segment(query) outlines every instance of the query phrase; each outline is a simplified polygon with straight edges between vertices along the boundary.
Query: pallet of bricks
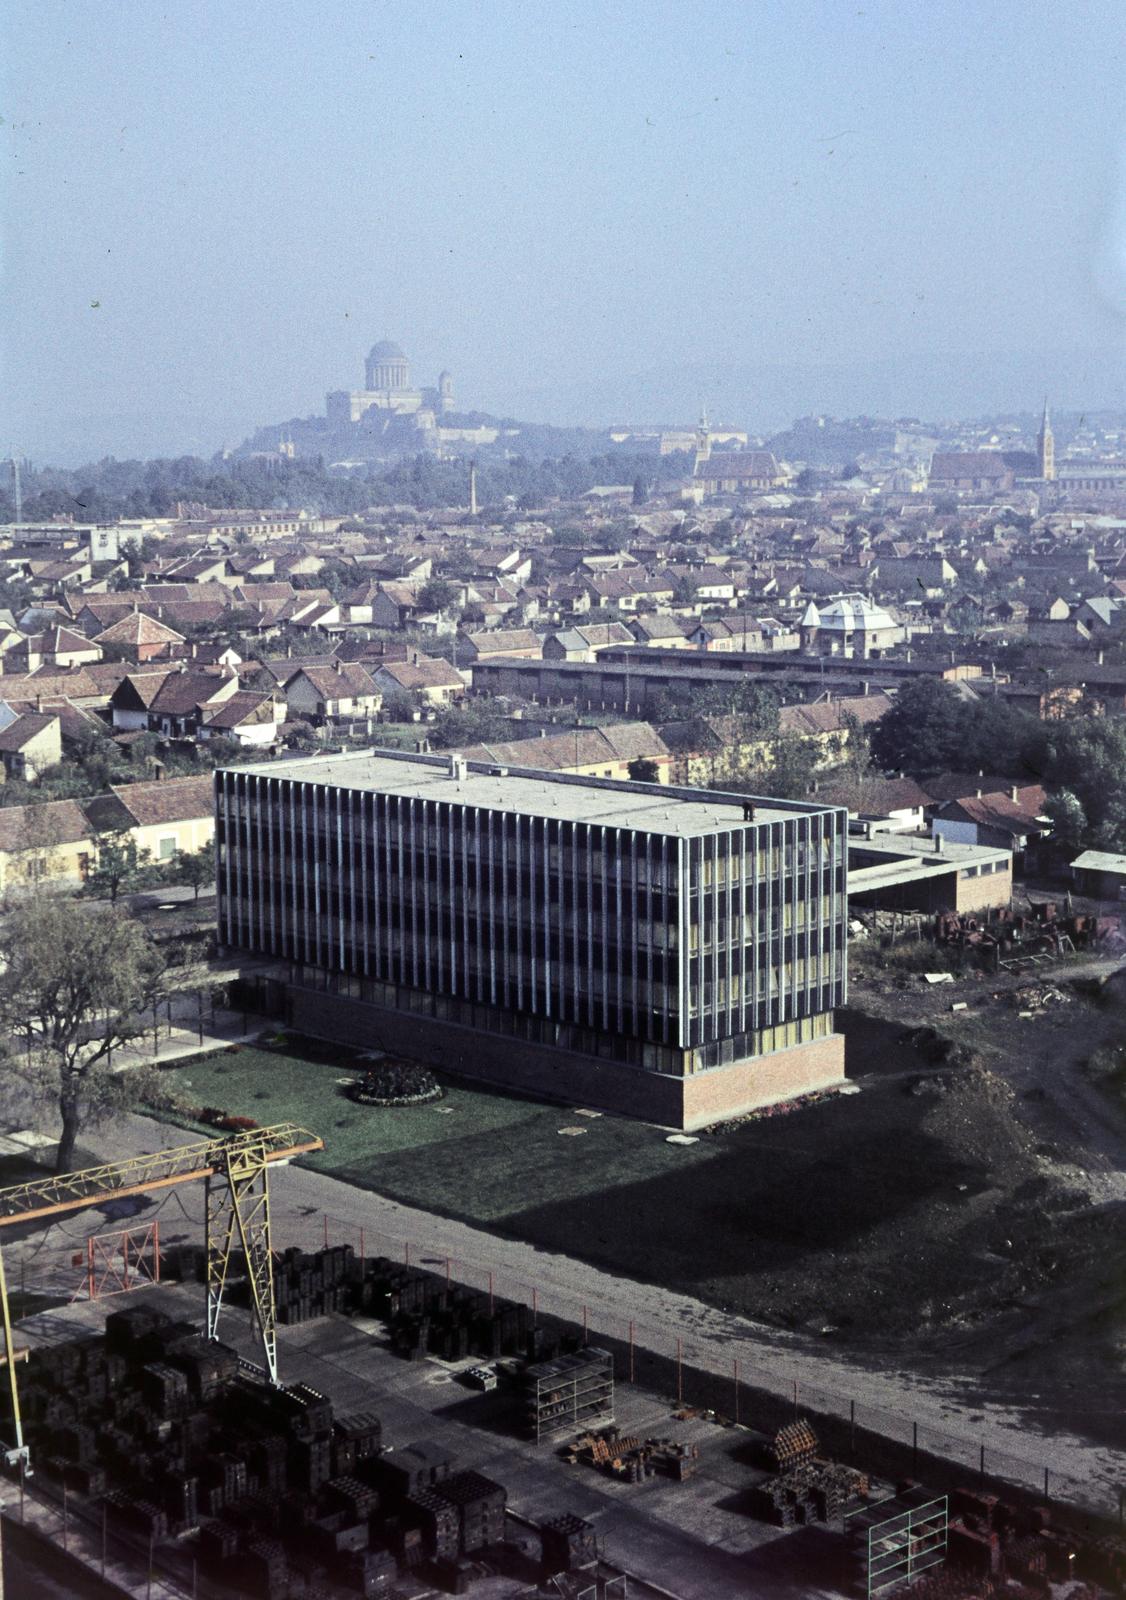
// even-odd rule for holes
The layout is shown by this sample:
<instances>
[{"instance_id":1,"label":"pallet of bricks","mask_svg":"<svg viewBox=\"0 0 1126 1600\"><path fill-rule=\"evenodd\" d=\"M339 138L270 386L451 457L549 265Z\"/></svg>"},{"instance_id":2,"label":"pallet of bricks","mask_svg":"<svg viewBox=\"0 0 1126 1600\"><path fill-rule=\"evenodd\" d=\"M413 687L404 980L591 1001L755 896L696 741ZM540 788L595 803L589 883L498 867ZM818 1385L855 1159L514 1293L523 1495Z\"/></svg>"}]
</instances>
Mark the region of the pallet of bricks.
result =
<instances>
[{"instance_id":1,"label":"pallet of bricks","mask_svg":"<svg viewBox=\"0 0 1126 1600\"><path fill-rule=\"evenodd\" d=\"M807 1419L799 1419L777 1431L766 1455L774 1474L750 1490L748 1502L749 1514L787 1529L801 1524L821 1522L842 1526L846 1513L870 1494L868 1475L820 1456L818 1437Z\"/></svg>"},{"instance_id":2,"label":"pallet of bricks","mask_svg":"<svg viewBox=\"0 0 1126 1600\"><path fill-rule=\"evenodd\" d=\"M1126 1594L1126 1540L1116 1534L1081 1534L1051 1527L1050 1509L1041 1506L1028 1510L1012 1506L995 1495L960 1488L951 1494L948 1536L948 1564L951 1569L1006 1585L1029 1584L1043 1594L1049 1584L1075 1579L1104 1587L1110 1594Z\"/></svg>"},{"instance_id":3,"label":"pallet of bricks","mask_svg":"<svg viewBox=\"0 0 1126 1600\"><path fill-rule=\"evenodd\" d=\"M412 1571L426 1562L434 1563L437 1574L457 1593L471 1563L468 1559L504 1542L506 1491L501 1485L473 1471L452 1472L453 1461L441 1446L423 1440L382 1457L373 1476L391 1520L389 1524L402 1565Z\"/></svg>"},{"instance_id":4,"label":"pallet of bricks","mask_svg":"<svg viewBox=\"0 0 1126 1600\"><path fill-rule=\"evenodd\" d=\"M340 1245L309 1253L290 1247L274 1261L274 1291L277 1320L280 1324L296 1325L333 1313L349 1313L356 1309L356 1284L360 1275L354 1252L350 1245ZM206 1275L206 1252L202 1247L186 1244L171 1247L161 1254L161 1277L189 1282L204 1282ZM231 1285L232 1299L237 1303L249 1305L248 1293L244 1281Z\"/></svg>"},{"instance_id":5,"label":"pallet of bricks","mask_svg":"<svg viewBox=\"0 0 1126 1600\"><path fill-rule=\"evenodd\" d=\"M551 1596L558 1600L624 1600L628 1592L626 1577L609 1569L602 1563L594 1527L590 1522L568 1512L548 1521L540 1526L541 1556L541 1586L527 1594L526 1600L532 1600L532 1596Z\"/></svg>"},{"instance_id":6,"label":"pallet of bricks","mask_svg":"<svg viewBox=\"0 0 1126 1600\"><path fill-rule=\"evenodd\" d=\"M365 1263L361 1280L353 1287L353 1307L388 1322L393 1350L407 1360L419 1360L429 1354L453 1362L474 1356L492 1359L511 1354L537 1360L556 1349L556 1338L545 1330L533 1328L529 1307L446 1282L441 1276L376 1257Z\"/></svg>"}]
</instances>

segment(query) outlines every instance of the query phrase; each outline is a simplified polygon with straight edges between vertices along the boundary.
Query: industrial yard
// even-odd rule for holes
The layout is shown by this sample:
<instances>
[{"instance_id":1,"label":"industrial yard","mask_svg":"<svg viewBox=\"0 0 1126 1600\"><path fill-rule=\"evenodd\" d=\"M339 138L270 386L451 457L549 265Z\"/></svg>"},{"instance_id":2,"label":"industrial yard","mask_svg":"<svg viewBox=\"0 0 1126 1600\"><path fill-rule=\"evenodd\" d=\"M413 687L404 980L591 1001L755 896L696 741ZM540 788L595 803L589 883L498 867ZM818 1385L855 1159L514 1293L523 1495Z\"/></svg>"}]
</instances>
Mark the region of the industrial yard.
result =
<instances>
[{"instance_id":1,"label":"industrial yard","mask_svg":"<svg viewBox=\"0 0 1126 1600\"><path fill-rule=\"evenodd\" d=\"M944 1564L942 1595L971 1597L991 1572L1038 1583L1084 1578L1090 1586L1055 1591L1096 1600L1126 1576L1126 1553L1103 1531L1033 1508L1027 1496L995 1497L969 1473L960 1486L885 1475L866 1460L836 1461L803 1415L762 1431L613 1377L613 1362L571 1337L574 1353L521 1372L516 1361L435 1354L396 1338L406 1304L428 1305L432 1326L473 1299L435 1277L416 1272L335 1249L290 1263L316 1302L344 1283L369 1285L367 1314L313 1314L280 1332L285 1390L269 1390L245 1364L259 1349L243 1318L229 1317L219 1345L198 1339L203 1292L188 1286L153 1289L111 1311L85 1304L23 1326L32 1353L21 1378L40 1478L22 1509L29 1524L117 1576L132 1555L159 1592L286 1600L295 1595L415 1597L450 1591L495 1600L534 1595L677 1596L690 1600L760 1595L809 1600L890 1592ZM501 1304L488 1313L476 1297L472 1338L505 1346L523 1339ZM592 1368L608 1373L587 1416L577 1414L563 1374ZM560 1334L541 1327L540 1342L558 1348ZM97 1435L74 1413L102 1418ZM537 1389L542 1426L527 1410ZM65 1529L60 1508L64 1484L70 1495Z\"/></svg>"},{"instance_id":2,"label":"industrial yard","mask_svg":"<svg viewBox=\"0 0 1126 1600\"><path fill-rule=\"evenodd\" d=\"M1126 1280L1121 1164L1126 1116L1083 1071L1088 1056L1121 1038L1124 1010L1107 990L1094 997L1064 969L1055 976L967 972L933 988L908 969L853 982L853 1007L842 1016L853 1092L723 1126L689 1144L668 1144L664 1130L626 1119L586 1115L450 1080L441 1103L378 1113L346 1099L347 1055L308 1061L294 1042L194 1060L175 1073L184 1096L264 1120L286 1116L326 1130L326 1149L306 1159L318 1169L391 1198L671 1288L879 1364L911 1340L911 1363L928 1371L981 1374L1002 1394L1035 1395L1039 1422L1075 1418L1075 1385L1094 1383L1107 1398L1121 1394L1122 1285ZM1082 1428L1117 1443L1105 1404L1083 1409ZM516 1194L535 1200L514 1209Z\"/></svg>"}]
</instances>

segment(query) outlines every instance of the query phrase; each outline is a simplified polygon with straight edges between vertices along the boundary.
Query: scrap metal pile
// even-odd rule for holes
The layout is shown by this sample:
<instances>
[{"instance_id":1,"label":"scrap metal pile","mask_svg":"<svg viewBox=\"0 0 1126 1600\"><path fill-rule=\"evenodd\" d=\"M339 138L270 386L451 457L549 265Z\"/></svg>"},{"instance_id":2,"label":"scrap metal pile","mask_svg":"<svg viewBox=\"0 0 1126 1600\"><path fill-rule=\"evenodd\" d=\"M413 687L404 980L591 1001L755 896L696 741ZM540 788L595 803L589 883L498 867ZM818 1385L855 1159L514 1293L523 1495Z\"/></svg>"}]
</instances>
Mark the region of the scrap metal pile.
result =
<instances>
[{"instance_id":1,"label":"scrap metal pile","mask_svg":"<svg viewBox=\"0 0 1126 1600\"><path fill-rule=\"evenodd\" d=\"M998 970L1002 965L1039 956L1055 956L1093 948L1118 936L1120 929L1119 917L1097 917L1085 914L1060 915L1057 904L1047 902L1035 906L1030 917L1006 909L963 914L943 911L934 917L933 936L937 944L955 948L974 959L986 970Z\"/></svg>"},{"instance_id":2,"label":"scrap metal pile","mask_svg":"<svg viewBox=\"0 0 1126 1600\"><path fill-rule=\"evenodd\" d=\"M565 1457L571 1464L584 1463L629 1482L639 1482L660 1474L682 1482L695 1472L699 1459L699 1446L673 1440L622 1436L615 1427L583 1433L566 1448Z\"/></svg>"}]
</instances>

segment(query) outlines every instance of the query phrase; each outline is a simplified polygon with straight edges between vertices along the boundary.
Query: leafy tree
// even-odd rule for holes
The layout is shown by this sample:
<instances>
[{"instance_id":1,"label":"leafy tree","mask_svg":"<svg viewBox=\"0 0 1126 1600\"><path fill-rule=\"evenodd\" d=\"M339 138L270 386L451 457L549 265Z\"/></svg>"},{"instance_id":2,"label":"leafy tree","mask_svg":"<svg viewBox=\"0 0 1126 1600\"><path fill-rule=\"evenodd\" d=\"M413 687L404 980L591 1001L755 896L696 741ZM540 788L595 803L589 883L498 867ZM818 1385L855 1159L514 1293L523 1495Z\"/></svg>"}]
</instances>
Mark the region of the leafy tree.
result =
<instances>
[{"instance_id":1,"label":"leafy tree","mask_svg":"<svg viewBox=\"0 0 1126 1600\"><path fill-rule=\"evenodd\" d=\"M647 783L659 783L659 769L656 761L650 758L639 757L630 761L628 765L629 778L633 781Z\"/></svg>"},{"instance_id":2,"label":"leafy tree","mask_svg":"<svg viewBox=\"0 0 1126 1600\"><path fill-rule=\"evenodd\" d=\"M56 1109L62 1124L55 1170L70 1171L79 1131L137 1103L138 1094L147 1087L140 1069L112 1072L112 1052L144 1032L144 1014L161 996L164 963L144 928L111 906L82 907L71 901L44 897L20 905L0 929L0 1032L12 1041L5 1070Z\"/></svg>"},{"instance_id":3,"label":"leafy tree","mask_svg":"<svg viewBox=\"0 0 1126 1600\"><path fill-rule=\"evenodd\" d=\"M180 852L162 871L163 880L171 884L189 886L194 890L193 899L197 902L201 890L215 881L215 866L214 849L211 844L207 844L192 852Z\"/></svg>"},{"instance_id":4,"label":"leafy tree","mask_svg":"<svg viewBox=\"0 0 1126 1600\"><path fill-rule=\"evenodd\" d=\"M418 597L420 605L425 612L443 612L451 610L457 604L459 593L458 587L446 578L435 576L424 583L419 591Z\"/></svg>"},{"instance_id":5,"label":"leafy tree","mask_svg":"<svg viewBox=\"0 0 1126 1600\"><path fill-rule=\"evenodd\" d=\"M917 773L947 770L965 770L969 764L965 746L967 726L964 704L955 690L942 679L926 677L910 682L898 694L894 704L877 723L872 742L873 755L883 768Z\"/></svg>"},{"instance_id":6,"label":"leafy tree","mask_svg":"<svg viewBox=\"0 0 1126 1600\"><path fill-rule=\"evenodd\" d=\"M816 742L793 733L781 732L771 740L769 748L769 765L755 777L761 794L778 798L801 799L808 795L819 760L819 752Z\"/></svg>"},{"instance_id":7,"label":"leafy tree","mask_svg":"<svg viewBox=\"0 0 1126 1600\"><path fill-rule=\"evenodd\" d=\"M455 748L459 746L507 740L513 736L513 730L504 711L491 697L482 696L471 700L443 707L437 714L430 736L431 743L438 748Z\"/></svg>"},{"instance_id":8,"label":"leafy tree","mask_svg":"<svg viewBox=\"0 0 1126 1600\"><path fill-rule=\"evenodd\" d=\"M1060 842L1071 848L1088 846L1116 852L1126 851L1126 728L1117 718L1089 717L1049 725L1043 778L1049 793L1049 813L1060 829Z\"/></svg>"},{"instance_id":9,"label":"leafy tree","mask_svg":"<svg viewBox=\"0 0 1126 1600\"><path fill-rule=\"evenodd\" d=\"M83 893L115 905L119 895L141 886L151 854L147 849L139 850L135 840L126 829L105 833L99 837L96 863L89 873L83 886Z\"/></svg>"},{"instance_id":10,"label":"leafy tree","mask_svg":"<svg viewBox=\"0 0 1126 1600\"><path fill-rule=\"evenodd\" d=\"M634 479L632 493L632 505L636 508L644 506L648 499L648 487L645 479L639 475Z\"/></svg>"}]
</instances>

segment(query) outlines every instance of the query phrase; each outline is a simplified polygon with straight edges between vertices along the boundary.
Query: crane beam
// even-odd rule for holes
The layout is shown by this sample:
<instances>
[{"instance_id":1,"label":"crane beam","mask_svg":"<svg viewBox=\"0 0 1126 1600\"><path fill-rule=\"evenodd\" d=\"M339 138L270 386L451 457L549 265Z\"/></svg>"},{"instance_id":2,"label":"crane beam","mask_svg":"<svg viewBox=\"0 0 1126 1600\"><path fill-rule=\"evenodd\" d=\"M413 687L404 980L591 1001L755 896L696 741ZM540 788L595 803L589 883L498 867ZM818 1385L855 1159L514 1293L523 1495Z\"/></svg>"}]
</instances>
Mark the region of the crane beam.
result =
<instances>
[{"instance_id":1,"label":"crane beam","mask_svg":"<svg viewBox=\"0 0 1126 1600\"><path fill-rule=\"evenodd\" d=\"M268 1182L269 1165L324 1148L322 1139L293 1123L282 1123L178 1146L64 1174L56 1174L0 1190L0 1228L203 1179L207 1190L207 1333L210 1340L218 1338L218 1320L236 1239L245 1259L252 1305L271 1383L278 1384ZM2 1256L0 1252L0 1327L15 1445L1 1452L8 1465L27 1464L15 1366L27 1353L14 1348Z\"/></svg>"},{"instance_id":2,"label":"crane beam","mask_svg":"<svg viewBox=\"0 0 1126 1600\"><path fill-rule=\"evenodd\" d=\"M263 1149L265 1162L272 1163L324 1148L322 1139L290 1122L188 1144L64 1174L57 1174L0 1190L0 1228L210 1176L225 1173L228 1155L250 1146Z\"/></svg>"}]
</instances>

